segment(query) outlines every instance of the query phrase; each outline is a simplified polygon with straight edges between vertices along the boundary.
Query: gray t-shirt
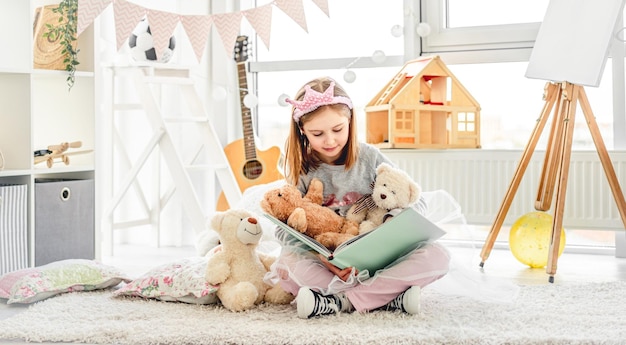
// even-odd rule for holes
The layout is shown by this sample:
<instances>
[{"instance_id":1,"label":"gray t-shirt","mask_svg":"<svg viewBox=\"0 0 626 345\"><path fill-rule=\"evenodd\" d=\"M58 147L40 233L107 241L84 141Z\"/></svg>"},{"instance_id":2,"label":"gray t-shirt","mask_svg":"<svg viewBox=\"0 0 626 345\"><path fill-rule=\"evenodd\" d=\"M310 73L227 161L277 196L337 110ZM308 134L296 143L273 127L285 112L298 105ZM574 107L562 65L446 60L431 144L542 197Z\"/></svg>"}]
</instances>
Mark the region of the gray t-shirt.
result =
<instances>
[{"instance_id":1,"label":"gray t-shirt","mask_svg":"<svg viewBox=\"0 0 626 345\"><path fill-rule=\"evenodd\" d=\"M318 178L324 184L324 205L333 209L343 216L344 216L350 206L362 196L371 193L371 184L375 179L377 166L384 162L394 166L394 164L375 147L369 144L363 143L359 143L359 156L355 164L351 169L346 171L344 165L331 165L323 163L315 170L311 171L306 176L301 176L298 183L298 187L303 194L306 193L310 182L313 178Z\"/></svg>"}]
</instances>

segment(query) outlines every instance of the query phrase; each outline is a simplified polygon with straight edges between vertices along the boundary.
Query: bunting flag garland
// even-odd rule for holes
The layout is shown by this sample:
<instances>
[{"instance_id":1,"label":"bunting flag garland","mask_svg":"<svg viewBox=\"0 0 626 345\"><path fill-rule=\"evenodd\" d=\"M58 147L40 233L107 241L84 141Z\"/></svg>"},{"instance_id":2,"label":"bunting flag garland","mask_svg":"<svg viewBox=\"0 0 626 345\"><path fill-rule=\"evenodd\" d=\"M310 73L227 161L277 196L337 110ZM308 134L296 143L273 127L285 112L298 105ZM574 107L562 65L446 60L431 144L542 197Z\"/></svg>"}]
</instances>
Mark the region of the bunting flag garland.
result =
<instances>
[{"instance_id":1,"label":"bunting flag garland","mask_svg":"<svg viewBox=\"0 0 626 345\"><path fill-rule=\"evenodd\" d=\"M113 4L117 47L118 51L142 18L146 17L149 23L159 23L159 25L150 25L155 49L159 52L163 51L169 43L169 39L180 22L189 39L197 59L200 61L207 42L211 27L214 26L222 42L227 54L231 54L235 45L240 29L241 21L244 16L269 50L270 44L273 6L275 6L281 10L308 33L308 30L303 0L276 0L266 5L238 12L208 15L182 15L174 13L149 9L125 0L78 0L78 15L77 34L80 35L109 5ZM311 0L318 7L329 17L328 0Z\"/></svg>"},{"instance_id":2,"label":"bunting flag garland","mask_svg":"<svg viewBox=\"0 0 626 345\"><path fill-rule=\"evenodd\" d=\"M170 37L173 35L175 28L179 22L179 15L167 12L154 10L147 10L147 16L148 24L155 23L159 23L159 25L150 25L150 30L153 40L154 47L156 52L163 52L168 45Z\"/></svg>"},{"instance_id":3,"label":"bunting flag garland","mask_svg":"<svg viewBox=\"0 0 626 345\"><path fill-rule=\"evenodd\" d=\"M115 0L113 8L114 8L114 12L116 33L116 37L117 49L120 49L140 20L145 16L147 9L124 0Z\"/></svg>"},{"instance_id":4,"label":"bunting flag garland","mask_svg":"<svg viewBox=\"0 0 626 345\"><path fill-rule=\"evenodd\" d=\"M328 4L328 0L312 0L326 15L326 16L330 18L330 13Z\"/></svg>"},{"instance_id":5,"label":"bunting flag garland","mask_svg":"<svg viewBox=\"0 0 626 345\"><path fill-rule=\"evenodd\" d=\"M232 54L233 49L235 45L237 36L238 36L242 16L241 12L235 12L229 13L219 14L213 15L213 23L221 39L227 54Z\"/></svg>"},{"instance_id":6,"label":"bunting flag garland","mask_svg":"<svg viewBox=\"0 0 626 345\"><path fill-rule=\"evenodd\" d=\"M298 24L308 33L306 19L304 10L304 6L302 0L276 0L275 2L276 6L284 12Z\"/></svg>"},{"instance_id":7,"label":"bunting flag garland","mask_svg":"<svg viewBox=\"0 0 626 345\"><path fill-rule=\"evenodd\" d=\"M257 8L253 10L246 10L242 12L244 16L253 28L268 50L269 50L270 46L271 27L272 13L272 6L269 4Z\"/></svg>"},{"instance_id":8,"label":"bunting flag garland","mask_svg":"<svg viewBox=\"0 0 626 345\"><path fill-rule=\"evenodd\" d=\"M79 36L95 19L103 10L111 4L113 0L103 0L99 1L87 0L78 0L77 23L77 36Z\"/></svg>"},{"instance_id":9,"label":"bunting flag garland","mask_svg":"<svg viewBox=\"0 0 626 345\"><path fill-rule=\"evenodd\" d=\"M187 15L185 16L181 16L181 22L186 33L190 41L198 62L200 62L207 42L213 20L211 16L199 15Z\"/></svg>"}]
</instances>

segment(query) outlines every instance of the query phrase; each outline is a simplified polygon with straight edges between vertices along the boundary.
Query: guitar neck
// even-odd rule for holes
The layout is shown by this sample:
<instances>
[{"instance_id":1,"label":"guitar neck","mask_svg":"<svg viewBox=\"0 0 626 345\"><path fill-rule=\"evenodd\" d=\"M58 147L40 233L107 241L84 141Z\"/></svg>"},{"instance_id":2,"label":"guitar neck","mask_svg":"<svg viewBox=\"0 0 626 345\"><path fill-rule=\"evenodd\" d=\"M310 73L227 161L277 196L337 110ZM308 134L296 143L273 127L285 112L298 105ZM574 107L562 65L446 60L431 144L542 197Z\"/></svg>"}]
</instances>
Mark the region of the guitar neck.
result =
<instances>
[{"instance_id":1,"label":"guitar neck","mask_svg":"<svg viewBox=\"0 0 626 345\"><path fill-rule=\"evenodd\" d=\"M247 76L245 62L239 62L237 65L239 85L240 102L241 110L243 137L246 161L256 159L256 146L254 138L253 122L252 121L251 111L244 103L244 99L248 94Z\"/></svg>"}]
</instances>

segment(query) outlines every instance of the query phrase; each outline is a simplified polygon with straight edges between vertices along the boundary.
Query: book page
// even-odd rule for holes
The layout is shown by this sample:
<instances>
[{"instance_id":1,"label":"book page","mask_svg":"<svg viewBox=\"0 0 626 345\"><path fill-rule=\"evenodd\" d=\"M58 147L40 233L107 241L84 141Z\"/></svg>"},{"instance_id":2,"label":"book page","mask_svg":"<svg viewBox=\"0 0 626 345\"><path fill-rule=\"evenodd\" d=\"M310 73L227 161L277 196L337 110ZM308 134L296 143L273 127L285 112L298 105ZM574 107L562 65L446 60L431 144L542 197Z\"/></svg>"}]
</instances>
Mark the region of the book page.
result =
<instances>
[{"instance_id":1,"label":"book page","mask_svg":"<svg viewBox=\"0 0 626 345\"><path fill-rule=\"evenodd\" d=\"M335 251L330 262L340 268L351 267L356 267L359 271L368 270L370 275L374 274L376 270L384 268L395 260L422 245L435 241L445 234L444 230L421 215L414 207L409 207L375 229L363 235L356 240L347 242L339 246Z\"/></svg>"}]
</instances>

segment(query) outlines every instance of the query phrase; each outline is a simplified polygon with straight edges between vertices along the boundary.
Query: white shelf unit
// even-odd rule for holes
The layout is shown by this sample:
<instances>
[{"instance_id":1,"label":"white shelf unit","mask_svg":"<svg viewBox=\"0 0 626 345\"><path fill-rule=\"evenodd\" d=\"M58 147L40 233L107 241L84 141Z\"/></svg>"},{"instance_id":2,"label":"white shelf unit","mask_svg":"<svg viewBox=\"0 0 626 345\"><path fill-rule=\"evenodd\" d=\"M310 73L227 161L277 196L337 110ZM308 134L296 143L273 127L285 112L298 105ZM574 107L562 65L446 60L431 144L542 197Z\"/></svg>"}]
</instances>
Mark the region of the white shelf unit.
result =
<instances>
[{"instance_id":1,"label":"white shelf unit","mask_svg":"<svg viewBox=\"0 0 626 345\"><path fill-rule=\"evenodd\" d=\"M94 39L97 29L97 22L87 28L80 36L78 41L79 57L75 84L70 91L66 83L67 72L63 71L37 69L33 68L33 28L36 9L42 6L55 4L59 1L29 0L0 0L0 30L5 33L2 45L5 53L0 55L0 138L0 149L4 158L4 167L0 172L0 185L13 184L26 184L28 189L28 263L32 267L36 249L34 245L34 197L34 184L37 179L95 179L94 152L70 156L69 166L59 162L48 168L45 163L34 165L33 152L63 142L82 141L82 149L95 150L95 92L94 69L96 62ZM100 253L96 245L96 257ZM97 220L93 228L97 229Z\"/></svg>"}]
</instances>

